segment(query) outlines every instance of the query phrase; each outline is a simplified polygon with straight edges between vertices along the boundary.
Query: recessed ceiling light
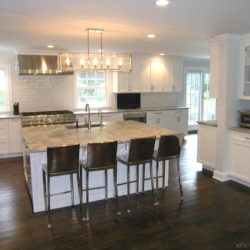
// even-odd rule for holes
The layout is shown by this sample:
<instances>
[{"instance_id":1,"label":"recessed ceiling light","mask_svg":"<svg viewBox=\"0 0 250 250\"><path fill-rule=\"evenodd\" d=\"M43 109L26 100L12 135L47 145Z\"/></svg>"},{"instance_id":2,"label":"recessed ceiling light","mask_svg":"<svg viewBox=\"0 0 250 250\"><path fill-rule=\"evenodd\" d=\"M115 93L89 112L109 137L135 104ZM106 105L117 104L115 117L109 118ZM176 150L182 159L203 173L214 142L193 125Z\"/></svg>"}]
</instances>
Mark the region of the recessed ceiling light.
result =
<instances>
[{"instance_id":1,"label":"recessed ceiling light","mask_svg":"<svg viewBox=\"0 0 250 250\"><path fill-rule=\"evenodd\" d=\"M99 49L98 51L99 53L103 52L103 50Z\"/></svg>"},{"instance_id":2,"label":"recessed ceiling light","mask_svg":"<svg viewBox=\"0 0 250 250\"><path fill-rule=\"evenodd\" d=\"M167 6L170 2L167 0L156 0L155 2L156 6Z\"/></svg>"},{"instance_id":3,"label":"recessed ceiling light","mask_svg":"<svg viewBox=\"0 0 250 250\"><path fill-rule=\"evenodd\" d=\"M48 48L54 48L54 45L47 45Z\"/></svg>"},{"instance_id":4,"label":"recessed ceiling light","mask_svg":"<svg viewBox=\"0 0 250 250\"><path fill-rule=\"evenodd\" d=\"M165 53L160 53L160 56L165 56Z\"/></svg>"},{"instance_id":5,"label":"recessed ceiling light","mask_svg":"<svg viewBox=\"0 0 250 250\"><path fill-rule=\"evenodd\" d=\"M155 38L156 37L155 34L148 34L147 37L150 38Z\"/></svg>"}]
</instances>

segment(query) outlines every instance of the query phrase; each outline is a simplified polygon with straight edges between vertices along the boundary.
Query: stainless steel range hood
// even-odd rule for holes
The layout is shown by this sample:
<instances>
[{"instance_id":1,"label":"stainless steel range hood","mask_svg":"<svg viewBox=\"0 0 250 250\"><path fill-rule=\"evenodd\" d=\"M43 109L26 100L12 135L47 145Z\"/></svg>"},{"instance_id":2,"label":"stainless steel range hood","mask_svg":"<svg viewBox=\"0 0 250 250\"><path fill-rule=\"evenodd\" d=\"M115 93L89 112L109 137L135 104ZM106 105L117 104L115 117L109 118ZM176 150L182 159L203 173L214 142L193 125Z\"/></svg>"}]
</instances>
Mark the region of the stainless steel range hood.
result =
<instances>
[{"instance_id":1,"label":"stainless steel range hood","mask_svg":"<svg viewBox=\"0 0 250 250\"><path fill-rule=\"evenodd\" d=\"M60 70L58 60L58 56L56 55L25 55L21 54L23 55L18 55L19 73L21 75L72 75L73 73L73 69L68 69L70 70L64 71Z\"/></svg>"}]
</instances>

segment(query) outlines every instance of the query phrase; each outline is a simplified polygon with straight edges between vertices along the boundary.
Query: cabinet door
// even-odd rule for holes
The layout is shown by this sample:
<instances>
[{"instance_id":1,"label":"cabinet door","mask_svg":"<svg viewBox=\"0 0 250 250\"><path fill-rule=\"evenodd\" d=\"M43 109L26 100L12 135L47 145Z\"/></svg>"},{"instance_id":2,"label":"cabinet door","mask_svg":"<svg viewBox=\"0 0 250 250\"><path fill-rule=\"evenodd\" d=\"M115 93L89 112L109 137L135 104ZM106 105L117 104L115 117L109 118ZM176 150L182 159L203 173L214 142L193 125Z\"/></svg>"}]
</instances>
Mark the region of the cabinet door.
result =
<instances>
[{"instance_id":1,"label":"cabinet door","mask_svg":"<svg viewBox=\"0 0 250 250\"><path fill-rule=\"evenodd\" d=\"M21 153L22 151L22 139L21 130L21 120L20 118L16 119L14 118L9 120L9 129L10 147L10 153Z\"/></svg>"},{"instance_id":2,"label":"cabinet door","mask_svg":"<svg viewBox=\"0 0 250 250\"><path fill-rule=\"evenodd\" d=\"M141 72L140 76L141 82L141 91L143 92L147 92L151 91L151 87L150 74L150 58L145 56L143 57L141 57Z\"/></svg>"},{"instance_id":3,"label":"cabinet door","mask_svg":"<svg viewBox=\"0 0 250 250\"><path fill-rule=\"evenodd\" d=\"M127 72L118 72L118 90L116 91L121 92L128 92L130 87L129 86L129 81L130 83L129 77L130 75L129 74L131 73Z\"/></svg>"},{"instance_id":4,"label":"cabinet door","mask_svg":"<svg viewBox=\"0 0 250 250\"><path fill-rule=\"evenodd\" d=\"M203 164L208 167L215 168L216 166L216 156L217 148L216 150L217 140L217 128L204 125L199 125L198 128L198 138L197 157L197 161Z\"/></svg>"},{"instance_id":5,"label":"cabinet door","mask_svg":"<svg viewBox=\"0 0 250 250\"><path fill-rule=\"evenodd\" d=\"M158 112L147 112L147 124L159 127L160 126L160 122L161 122L159 114L156 113Z\"/></svg>"},{"instance_id":6,"label":"cabinet door","mask_svg":"<svg viewBox=\"0 0 250 250\"><path fill-rule=\"evenodd\" d=\"M221 75L220 66L220 45L218 44L212 44L210 48L210 97L217 98L218 98L218 87L220 83L220 73Z\"/></svg>"},{"instance_id":7,"label":"cabinet door","mask_svg":"<svg viewBox=\"0 0 250 250\"><path fill-rule=\"evenodd\" d=\"M245 181L250 181L250 167L249 169L250 156L249 151L250 153L250 139L247 135L245 138L235 137L233 135L232 139L231 148L231 174L236 177Z\"/></svg>"},{"instance_id":8,"label":"cabinet door","mask_svg":"<svg viewBox=\"0 0 250 250\"><path fill-rule=\"evenodd\" d=\"M132 71L130 73L129 77L129 81L128 90L132 92L140 92L141 88L141 78L142 64L142 60L141 56L137 55L139 56L135 55L137 56L132 56Z\"/></svg>"},{"instance_id":9,"label":"cabinet door","mask_svg":"<svg viewBox=\"0 0 250 250\"><path fill-rule=\"evenodd\" d=\"M4 120L0 120L0 154L5 154L9 153L10 149L9 140L9 129L8 120L6 119L2 119Z\"/></svg>"},{"instance_id":10,"label":"cabinet door","mask_svg":"<svg viewBox=\"0 0 250 250\"><path fill-rule=\"evenodd\" d=\"M171 91L176 91L176 92L184 90L183 89L183 62L182 58L176 57L175 58L171 58Z\"/></svg>"}]
</instances>

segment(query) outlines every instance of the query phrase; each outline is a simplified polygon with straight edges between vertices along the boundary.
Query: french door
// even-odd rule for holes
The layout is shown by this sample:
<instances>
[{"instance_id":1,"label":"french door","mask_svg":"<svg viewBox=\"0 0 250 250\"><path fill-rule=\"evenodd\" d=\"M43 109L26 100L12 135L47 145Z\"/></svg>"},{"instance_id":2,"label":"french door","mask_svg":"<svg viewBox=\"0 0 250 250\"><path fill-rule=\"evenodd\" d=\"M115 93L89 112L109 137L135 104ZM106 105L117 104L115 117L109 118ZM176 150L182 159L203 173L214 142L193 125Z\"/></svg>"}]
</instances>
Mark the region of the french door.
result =
<instances>
[{"instance_id":1,"label":"french door","mask_svg":"<svg viewBox=\"0 0 250 250\"><path fill-rule=\"evenodd\" d=\"M210 81L210 74L208 70L201 69L203 70L185 70L186 88L186 104L189 109L189 118L188 120L189 130L197 129L197 121L202 120L212 120L216 119L216 99L209 97Z\"/></svg>"}]
</instances>

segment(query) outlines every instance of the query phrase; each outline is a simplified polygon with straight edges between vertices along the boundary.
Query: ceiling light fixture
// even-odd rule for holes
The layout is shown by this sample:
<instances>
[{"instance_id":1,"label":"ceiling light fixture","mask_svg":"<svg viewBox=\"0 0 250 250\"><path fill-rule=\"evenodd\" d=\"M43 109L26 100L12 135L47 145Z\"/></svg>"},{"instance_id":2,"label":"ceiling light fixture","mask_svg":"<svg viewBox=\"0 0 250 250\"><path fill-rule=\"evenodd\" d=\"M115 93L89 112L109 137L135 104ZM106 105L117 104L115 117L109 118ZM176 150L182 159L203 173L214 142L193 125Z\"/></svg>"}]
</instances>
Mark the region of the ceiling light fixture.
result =
<instances>
[{"instance_id":1,"label":"ceiling light fixture","mask_svg":"<svg viewBox=\"0 0 250 250\"><path fill-rule=\"evenodd\" d=\"M160 56L165 56L165 53L160 53Z\"/></svg>"},{"instance_id":2,"label":"ceiling light fixture","mask_svg":"<svg viewBox=\"0 0 250 250\"><path fill-rule=\"evenodd\" d=\"M64 71L69 71L73 69L76 70L93 70L97 71L99 70L104 71L102 70L111 71L121 71L126 72L131 71L131 56L127 55L115 55L103 54L103 35L104 29L89 28L86 29L87 35L87 53L78 54L72 53L63 53L59 54L59 60L60 68ZM99 54L90 53L90 33L96 33L100 34L100 49L98 50Z\"/></svg>"},{"instance_id":3,"label":"ceiling light fixture","mask_svg":"<svg viewBox=\"0 0 250 250\"><path fill-rule=\"evenodd\" d=\"M147 37L150 38L155 38L157 36L154 34L148 34Z\"/></svg>"},{"instance_id":4,"label":"ceiling light fixture","mask_svg":"<svg viewBox=\"0 0 250 250\"><path fill-rule=\"evenodd\" d=\"M47 48L54 48L54 45L47 45Z\"/></svg>"},{"instance_id":5,"label":"ceiling light fixture","mask_svg":"<svg viewBox=\"0 0 250 250\"><path fill-rule=\"evenodd\" d=\"M156 2L155 0L155 5L160 7L167 6L170 2L167 0L157 0Z\"/></svg>"}]
</instances>

